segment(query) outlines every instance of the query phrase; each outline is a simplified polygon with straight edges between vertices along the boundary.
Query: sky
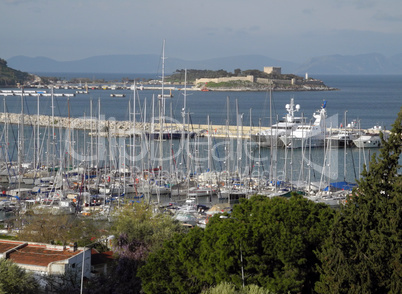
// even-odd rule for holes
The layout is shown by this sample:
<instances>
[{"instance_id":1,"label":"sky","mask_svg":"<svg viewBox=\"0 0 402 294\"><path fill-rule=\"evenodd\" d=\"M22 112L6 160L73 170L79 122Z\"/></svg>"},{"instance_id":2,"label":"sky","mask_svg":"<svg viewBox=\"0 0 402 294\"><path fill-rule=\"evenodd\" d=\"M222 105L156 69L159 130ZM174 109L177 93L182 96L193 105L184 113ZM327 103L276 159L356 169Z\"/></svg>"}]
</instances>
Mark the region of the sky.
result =
<instances>
[{"instance_id":1,"label":"sky","mask_svg":"<svg viewBox=\"0 0 402 294\"><path fill-rule=\"evenodd\" d=\"M163 39L166 43L165 56L190 60L199 60L241 55L261 55L284 61L304 62L313 57L337 54L344 55L354 55L372 53L380 53L387 57L402 53L402 0L396 0L206 0L112 0L0 0L0 58L7 59L20 55L31 57L43 56L60 61L80 60L92 56L130 54L161 54Z\"/></svg>"}]
</instances>

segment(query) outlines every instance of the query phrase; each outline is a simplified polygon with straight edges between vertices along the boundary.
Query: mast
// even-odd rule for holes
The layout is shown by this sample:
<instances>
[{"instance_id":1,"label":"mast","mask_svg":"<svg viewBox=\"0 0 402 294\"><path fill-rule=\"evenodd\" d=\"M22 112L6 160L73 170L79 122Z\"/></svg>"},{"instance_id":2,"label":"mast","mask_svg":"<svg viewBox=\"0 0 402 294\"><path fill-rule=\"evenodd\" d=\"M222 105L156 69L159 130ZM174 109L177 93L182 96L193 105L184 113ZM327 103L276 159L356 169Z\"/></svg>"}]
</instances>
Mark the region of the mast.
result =
<instances>
[{"instance_id":1,"label":"mast","mask_svg":"<svg viewBox=\"0 0 402 294\"><path fill-rule=\"evenodd\" d=\"M346 166L346 161L347 149L346 151L347 145L347 134L346 130L347 122L347 110L345 110L344 116L345 121L344 130L344 181L346 182L347 171Z\"/></svg>"},{"instance_id":2,"label":"mast","mask_svg":"<svg viewBox=\"0 0 402 294\"><path fill-rule=\"evenodd\" d=\"M238 101L236 98L236 116L237 134L237 146L236 151L237 155L236 160L236 170L239 175L240 173L240 162L242 155L242 144L240 135L241 121L241 117L239 113L239 110Z\"/></svg>"},{"instance_id":3,"label":"mast","mask_svg":"<svg viewBox=\"0 0 402 294\"><path fill-rule=\"evenodd\" d=\"M162 57L162 77L161 98L159 101L159 123L160 127L159 132L159 168L162 169L163 161L163 132L164 128L165 112L165 108L164 89L164 85L165 65L165 40L163 40Z\"/></svg>"},{"instance_id":4,"label":"mast","mask_svg":"<svg viewBox=\"0 0 402 294\"><path fill-rule=\"evenodd\" d=\"M90 139L90 157L89 157L91 161L91 165L89 166L93 167L93 100L91 97L90 102L90 130L91 134Z\"/></svg>"},{"instance_id":5,"label":"mast","mask_svg":"<svg viewBox=\"0 0 402 294\"><path fill-rule=\"evenodd\" d=\"M227 157L226 155L227 161L226 165L227 173L228 175L230 172L230 168L231 152L231 148L230 140L227 144ZM226 126L227 138L229 138L229 115L230 117L229 108L229 96L227 96L227 111Z\"/></svg>"},{"instance_id":6,"label":"mast","mask_svg":"<svg viewBox=\"0 0 402 294\"><path fill-rule=\"evenodd\" d=\"M21 97L21 118L20 135L20 139L19 158L19 169L21 173L22 169L21 171L22 166L21 166L24 160L24 88L22 88Z\"/></svg>"},{"instance_id":7,"label":"mast","mask_svg":"<svg viewBox=\"0 0 402 294\"><path fill-rule=\"evenodd\" d=\"M274 163L275 161L274 154L272 130L272 87L270 87L269 90L269 97L270 119L270 172L269 174L271 183L274 183L275 189L276 192L276 184L277 182L274 177Z\"/></svg>"},{"instance_id":8,"label":"mast","mask_svg":"<svg viewBox=\"0 0 402 294\"><path fill-rule=\"evenodd\" d=\"M8 120L5 118L7 118L6 105L6 96L4 96L3 99L3 107L5 123L5 144L6 164L8 161L8 150L9 146L8 133Z\"/></svg>"},{"instance_id":9,"label":"mast","mask_svg":"<svg viewBox=\"0 0 402 294\"><path fill-rule=\"evenodd\" d=\"M54 116L54 90L52 86L51 89L51 112L52 122L51 120L52 126L52 158L51 156L52 164L52 171L54 172L55 153L55 144L56 140L55 135Z\"/></svg>"},{"instance_id":10,"label":"mast","mask_svg":"<svg viewBox=\"0 0 402 294\"><path fill-rule=\"evenodd\" d=\"M39 165L40 159L40 105L39 94L37 97L37 126L36 146L36 161L35 170L37 170Z\"/></svg>"},{"instance_id":11,"label":"mast","mask_svg":"<svg viewBox=\"0 0 402 294\"><path fill-rule=\"evenodd\" d=\"M212 170L212 163L211 148L212 150L211 137L210 118L208 114L207 118L208 130L208 151L207 156L208 154L208 172L211 172Z\"/></svg>"},{"instance_id":12,"label":"mast","mask_svg":"<svg viewBox=\"0 0 402 294\"><path fill-rule=\"evenodd\" d=\"M135 163L136 145L135 147L136 141L136 84L134 79L133 94L133 128L132 151L132 156L133 168L135 164ZM133 171L134 173L134 168Z\"/></svg>"},{"instance_id":13,"label":"mast","mask_svg":"<svg viewBox=\"0 0 402 294\"><path fill-rule=\"evenodd\" d=\"M20 119L19 134L18 163L18 189L22 188L21 187L22 173L22 168L24 149L24 103L23 99L24 95L24 89L22 86L21 97L21 114Z\"/></svg>"},{"instance_id":14,"label":"mast","mask_svg":"<svg viewBox=\"0 0 402 294\"><path fill-rule=\"evenodd\" d=\"M186 107L187 91L186 87L187 81L187 69L185 69L185 76L184 95L183 93L184 97L183 106L181 114L182 116L182 129L181 142L181 146L182 158L185 159L184 155L185 145L185 138L186 140L185 131L185 127L186 119L185 121L186 111ZM189 140L189 132L187 135L187 140ZM187 151L188 153L188 150Z\"/></svg>"}]
</instances>

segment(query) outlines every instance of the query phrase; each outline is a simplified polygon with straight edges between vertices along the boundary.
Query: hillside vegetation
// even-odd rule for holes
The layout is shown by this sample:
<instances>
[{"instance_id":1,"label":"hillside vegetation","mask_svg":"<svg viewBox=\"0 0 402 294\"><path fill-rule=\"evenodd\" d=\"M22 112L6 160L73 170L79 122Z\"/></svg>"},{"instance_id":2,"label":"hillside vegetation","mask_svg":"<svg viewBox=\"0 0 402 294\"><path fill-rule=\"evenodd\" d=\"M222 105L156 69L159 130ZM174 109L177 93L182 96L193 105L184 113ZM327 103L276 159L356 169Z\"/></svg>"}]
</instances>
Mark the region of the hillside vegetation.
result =
<instances>
[{"instance_id":1,"label":"hillside vegetation","mask_svg":"<svg viewBox=\"0 0 402 294\"><path fill-rule=\"evenodd\" d=\"M187 82L191 83L200 78L210 78L233 77L244 77L252 75L256 78L276 79L281 80L291 80L292 78L301 79L301 77L291 74L269 74L259 70L255 69L251 70L247 70L235 69L233 73L222 69L218 70L206 70L189 69L187 72ZM185 69L180 69L168 77L166 77L166 80L173 83L180 83L184 82L185 78Z\"/></svg>"},{"instance_id":2,"label":"hillside vegetation","mask_svg":"<svg viewBox=\"0 0 402 294\"><path fill-rule=\"evenodd\" d=\"M23 85L30 81L34 80L34 76L28 73L13 69L7 66L7 62L5 60L1 59L0 60L0 86L3 87L8 87L17 86L17 84L19 84Z\"/></svg>"},{"instance_id":3,"label":"hillside vegetation","mask_svg":"<svg viewBox=\"0 0 402 294\"><path fill-rule=\"evenodd\" d=\"M300 76L292 74L268 73L255 69L247 70L235 69L233 73L222 69L214 71L215 70L201 70L191 69L187 71L187 83L192 84L204 90L221 91L265 91L269 89L276 91L320 91L337 90L334 88L328 87L320 80L309 78L306 79ZM185 70L181 69L166 78L166 81L175 84L183 84L185 80ZM251 80L245 80L243 79L250 76L254 78ZM210 79L210 81L202 81L201 83L199 79ZM224 78L220 80L215 80L213 79Z\"/></svg>"}]
</instances>

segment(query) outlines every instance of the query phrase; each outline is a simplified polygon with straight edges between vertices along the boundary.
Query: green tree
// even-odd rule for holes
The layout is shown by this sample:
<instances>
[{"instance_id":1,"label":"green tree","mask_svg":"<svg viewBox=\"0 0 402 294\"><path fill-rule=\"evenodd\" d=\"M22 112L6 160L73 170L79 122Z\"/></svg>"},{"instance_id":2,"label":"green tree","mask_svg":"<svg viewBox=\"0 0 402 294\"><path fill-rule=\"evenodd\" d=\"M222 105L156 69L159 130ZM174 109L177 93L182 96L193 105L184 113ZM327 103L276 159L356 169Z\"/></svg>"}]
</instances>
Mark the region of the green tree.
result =
<instances>
[{"instance_id":1,"label":"green tree","mask_svg":"<svg viewBox=\"0 0 402 294\"><path fill-rule=\"evenodd\" d=\"M143 283L143 290L147 293L198 293L203 289L225 282L235 285L238 290L242 287L243 281L246 286L253 284L277 293L297 292L304 293L309 293L318 277L318 273L315 269L318 261L313 252L321 246L331 227L334 211L325 205L313 203L300 196L294 196L290 199L280 198L271 198L255 196L236 205L231 215L227 215L227 219L222 219L218 215L211 218L205 230L195 228L186 234L178 235L173 239L165 243L162 249L150 255L145 265L141 268L139 273Z\"/></svg>"},{"instance_id":2,"label":"green tree","mask_svg":"<svg viewBox=\"0 0 402 294\"><path fill-rule=\"evenodd\" d=\"M271 292L261 287L254 285L250 285L243 288L238 289L232 284L226 282L222 282L216 286L203 291L202 294L274 294L274 292Z\"/></svg>"},{"instance_id":3,"label":"green tree","mask_svg":"<svg viewBox=\"0 0 402 294\"><path fill-rule=\"evenodd\" d=\"M32 274L28 273L10 260L6 259L0 259L0 293L14 294L27 293L38 293L39 286Z\"/></svg>"},{"instance_id":4,"label":"green tree","mask_svg":"<svg viewBox=\"0 0 402 294\"><path fill-rule=\"evenodd\" d=\"M140 259L145 260L147 256L147 253L162 247L164 241L170 239L175 232L179 232L185 229L180 223L172 219L170 215L153 212L154 207L145 203L136 203L133 205L127 205L120 211L111 229L111 233L116 237L119 252L123 252L127 248L123 245L133 242L137 244L136 246L144 246L141 250L145 250L144 255L137 258ZM130 252L135 252L136 248L132 247L128 248Z\"/></svg>"},{"instance_id":5,"label":"green tree","mask_svg":"<svg viewBox=\"0 0 402 294\"><path fill-rule=\"evenodd\" d=\"M19 240L44 243L48 243L53 242L57 244L66 244L74 242L77 242L78 246L83 246L93 242L104 234L104 230L108 227L108 223L99 221L95 222L91 219L85 219L78 217L75 215L58 215L42 214L40 215L22 215L18 222L20 227L18 238Z\"/></svg>"},{"instance_id":6,"label":"green tree","mask_svg":"<svg viewBox=\"0 0 402 294\"><path fill-rule=\"evenodd\" d=\"M157 251L162 248L163 242L170 240L175 234L187 230L181 224L171 218L171 216L154 212L153 206L143 203L136 203L133 205L128 205L124 207L119 211L112 227L111 231L115 238L114 250L118 257L115 267L108 276L98 279L92 283L93 289L88 289L88 293L138 293L141 289L141 281L137 274L139 268L143 266L148 257L151 252ZM155 273L155 277L160 269L156 268L151 271Z\"/></svg>"},{"instance_id":7,"label":"green tree","mask_svg":"<svg viewBox=\"0 0 402 294\"><path fill-rule=\"evenodd\" d=\"M383 140L383 146L378 157L374 154L371 160L369 170L362 173L362 178L358 183L358 188L348 200L347 204L336 217L333 229L324 247L318 254L322 264L320 269L321 277L315 288L318 293L402 293L402 179L400 175L400 159L402 144L402 107L387 140Z\"/></svg>"},{"instance_id":8,"label":"green tree","mask_svg":"<svg viewBox=\"0 0 402 294\"><path fill-rule=\"evenodd\" d=\"M230 281L239 287L243 283L241 272L243 267L245 285L254 284L279 293L294 292L307 293L311 291L314 283L318 278L318 274L315 269L318 260L313 252L322 245L322 241L327 235L331 226L334 213L328 206L311 202L299 195L294 195L289 199L278 197L271 199L264 197L256 196L235 206L231 218L226 220L214 219L212 224L206 228L203 253L208 255L202 256L201 260L205 262L203 266L211 270L205 270L205 279L211 284L217 284L223 281Z\"/></svg>"},{"instance_id":9,"label":"green tree","mask_svg":"<svg viewBox=\"0 0 402 294\"><path fill-rule=\"evenodd\" d=\"M145 293L200 293L203 288L209 287L209 285L199 280L197 270L203 271L199 262L200 250L200 243L204 235L204 231L197 227L184 234L176 234L172 239L165 242L163 247L150 255L145 265L138 270L142 281L142 288Z\"/></svg>"}]
</instances>

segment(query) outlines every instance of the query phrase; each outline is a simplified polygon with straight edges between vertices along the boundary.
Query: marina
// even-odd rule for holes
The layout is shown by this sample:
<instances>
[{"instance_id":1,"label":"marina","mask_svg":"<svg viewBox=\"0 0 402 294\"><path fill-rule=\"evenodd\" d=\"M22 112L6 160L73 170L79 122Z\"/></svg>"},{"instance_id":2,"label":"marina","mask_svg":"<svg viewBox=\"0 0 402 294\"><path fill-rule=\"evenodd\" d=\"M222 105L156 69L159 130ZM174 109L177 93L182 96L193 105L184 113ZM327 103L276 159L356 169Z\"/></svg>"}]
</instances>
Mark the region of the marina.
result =
<instances>
[{"instance_id":1,"label":"marina","mask_svg":"<svg viewBox=\"0 0 402 294\"><path fill-rule=\"evenodd\" d=\"M389 99L389 106L382 109L382 124L378 124L370 108L352 110L357 101L352 100L346 105L341 91L326 93L326 100L321 93L294 93L295 98L289 98L289 93L242 93L233 99L233 93L207 93L189 94L178 92L166 99L157 98L158 90L149 97L143 97L143 92L128 90L120 92L114 91L120 98L112 97L109 91L93 92L102 95L97 98L85 93L54 93L49 96L3 95L3 110L0 115L2 125L1 144L1 168L0 177L4 201L2 210L9 218L13 211L46 211L50 213L77 213L83 216L111 217L112 211L124 203L145 201L158 204L160 208L185 205L190 198L193 207L206 209L218 204L229 207L241 199L257 194L272 197L278 196L289 197L291 192L297 192L314 201L336 206L342 203L355 185L364 166L374 152L378 152L378 145L368 143L358 146L353 143L364 136L388 132L399 103L397 98ZM319 135L307 136L307 129L320 125ZM364 104L375 103L375 100L365 99ZM299 143L295 143L297 133L301 133ZM272 132L284 127L285 133Z\"/></svg>"}]
</instances>

